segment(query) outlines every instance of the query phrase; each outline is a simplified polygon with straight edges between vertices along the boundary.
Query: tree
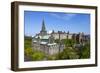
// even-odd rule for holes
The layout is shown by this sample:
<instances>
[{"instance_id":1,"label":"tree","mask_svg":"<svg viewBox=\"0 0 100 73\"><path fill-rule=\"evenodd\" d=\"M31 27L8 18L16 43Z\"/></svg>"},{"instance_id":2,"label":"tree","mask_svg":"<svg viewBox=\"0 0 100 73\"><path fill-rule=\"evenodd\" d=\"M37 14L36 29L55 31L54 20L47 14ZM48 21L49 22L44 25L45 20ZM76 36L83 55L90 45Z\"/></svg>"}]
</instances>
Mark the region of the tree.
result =
<instances>
[{"instance_id":1,"label":"tree","mask_svg":"<svg viewBox=\"0 0 100 73\"><path fill-rule=\"evenodd\" d=\"M29 48L25 49L25 56L31 60L35 61L38 60L43 60L45 58L45 54L42 52L34 50L32 48Z\"/></svg>"},{"instance_id":2,"label":"tree","mask_svg":"<svg viewBox=\"0 0 100 73\"><path fill-rule=\"evenodd\" d=\"M82 47L81 57L79 57L84 59L85 58L90 58L90 44L85 44L83 48Z\"/></svg>"},{"instance_id":3,"label":"tree","mask_svg":"<svg viewBox=\"0 0 100 73\"><path fill-rule=\"evenodd\" d=\"M75 40L69 39L62 39L61 42L64 43L65 46L68 47L72 47L75 42L73 41Z\"/></svg>"},{"instance_id":4,"label":"tree","mask_svg":"<svg viewBox=\"0 0 100 73\"><path fill-rule=\"evenodd\" d=\"M24 43L24 47L25 49L33 47L32 46L32 37L29 37L25 36L24 39L25 40Z\"/></svg>"},{"instance_id":5,"label":"tree","mask_svg":"<svg viewBox=\"0 0 100 73\"><path fill-rule=\"evenodd\" d=\"M79 57L76 52L73 48L65 48L63 52L59 53L58 58L59 59L78 59Z\"/></svg>"},{"instance_id":6,"label":"tree","mask_svg":"<svg viewBox=\"0 0 100 73\"><path fill-rule=\"evenodd\" d=\"M47 59L50 60L57 60L57 55L59 54L55 55L57 54L53 55L47 56Z\"/></svg>"},{"instance_id":7,"label":"tree","mask_svg":"<svg viewBox=\"0 0 100 73\"><path fill-rule=\"evenodd\" d=\"M34 52L32 55L32 60L36 61L39 60L43 60L45 58L45 54L41 52Z\"/></svg>"},{"instance_id":8,"label":"tree","mask_svg":"<svg viewBox=\"0 0 100 73\"><path fill-rule=\"evenodd\" d=\"M27 48L23 51L25 52L25 56L27 56L32 57L30 56L34 53L33 52L32 48Z\"/></svg>"}]
</instances>

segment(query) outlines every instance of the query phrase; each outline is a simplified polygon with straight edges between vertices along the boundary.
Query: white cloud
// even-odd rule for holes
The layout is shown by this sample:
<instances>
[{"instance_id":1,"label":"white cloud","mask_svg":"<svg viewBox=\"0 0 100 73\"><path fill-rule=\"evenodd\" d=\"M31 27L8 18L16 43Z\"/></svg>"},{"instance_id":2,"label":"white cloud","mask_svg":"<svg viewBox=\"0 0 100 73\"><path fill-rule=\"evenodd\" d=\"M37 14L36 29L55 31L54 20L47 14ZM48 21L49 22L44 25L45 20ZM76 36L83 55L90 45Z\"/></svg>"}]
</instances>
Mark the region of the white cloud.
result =
<instances>
[{"instance_id":1,"label":"white cloud","mask_svg":"<svg viewBox=\"0 0 100 73\"><path fill-rule=\"evenodd\" d=\"M61 18L62 17L57 14L53 13L51 14L49 14L57 18Z\"/></svg>"},{"instance_id":2,"label":"white cloud","mask_svg":"<svg viewBox=\"0 0 100 73\"><path fill-rule=\"evenodd\" d=\"M62 16L63 19L68 20L69 20L76 16L78 14L66 14L63 18Z\"/></svg>"},{"instance_id":3,"label":"white cloud","mask_svg":"<svg viewBox=\"0 0 100 73\"><path fill-rule=\"evenodd\" d=\"M61 14L51 13L53 14L49 14L59 19L65 20L69 21L67 20L70 20L78 14L70 13L66 14L68 13L65 14Z\"/></svg>"}]
</instances>

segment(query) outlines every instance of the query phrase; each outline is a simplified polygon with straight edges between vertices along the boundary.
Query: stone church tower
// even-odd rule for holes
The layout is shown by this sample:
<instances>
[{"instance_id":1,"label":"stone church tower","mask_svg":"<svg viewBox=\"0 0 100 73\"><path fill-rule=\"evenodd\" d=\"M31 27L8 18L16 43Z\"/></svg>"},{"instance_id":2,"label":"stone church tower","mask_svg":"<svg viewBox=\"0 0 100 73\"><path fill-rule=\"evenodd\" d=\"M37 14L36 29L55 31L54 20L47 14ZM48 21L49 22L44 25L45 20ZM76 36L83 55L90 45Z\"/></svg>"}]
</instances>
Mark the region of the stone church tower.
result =
<instances>
[{"instance_id":1,"label":"stone church tower","mask_svg":"<svg viewBox=\"0 0 100 73\"><path fill-rule=\"evenodd\" d=\"M42 23L42 28L40 32L41 37L42 36L47 35L47 31L46 31L44 19Z\"/></svg>"}]
</instances>

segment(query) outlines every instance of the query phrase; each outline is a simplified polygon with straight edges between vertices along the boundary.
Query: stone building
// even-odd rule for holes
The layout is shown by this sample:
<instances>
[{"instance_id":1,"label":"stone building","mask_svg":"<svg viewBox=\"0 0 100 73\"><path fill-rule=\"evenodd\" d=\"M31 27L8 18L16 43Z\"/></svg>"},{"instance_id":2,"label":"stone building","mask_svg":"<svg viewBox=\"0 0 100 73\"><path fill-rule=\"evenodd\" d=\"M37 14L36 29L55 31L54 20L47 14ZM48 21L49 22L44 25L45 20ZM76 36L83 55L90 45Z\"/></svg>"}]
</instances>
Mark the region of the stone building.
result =
<instances>
[{"instance_id":1,"label":"stone building","mask_svg":"<svg viewBox=\"0 0 100 73\"><path fill-rule=\"evenodd\" d=\"M44 20L42 24L42 28L40 32L40 33L37 34L33 37L32 42L33 49L44 52L45 54L50 55L57 54L58 52L62 52L64 48L64 45L63 44L59 46L59 44L55 43L54 39L55 41L55 38L53 34L48 34L46 30ZM59 39L59 38L58 37L58 39Z\"/></svg>"},{"instance_id":2,"label":"stone building","mask_svg":"<svg viewBox=\"0 0 100 73\"><path fill-rule=\"evenodd\" d=\"M75 34L74 32L74 34L70 33L69 34L69 30L68 32L63 32L61 31L55 32L53 29L52 33L49 34L47 33L44 21L43 19L42 26L40 33L38 33L33 37L32 42L33 49L44 52L45 54L50 55L56 54L63 51L65 46L63 45L65 44L59 43L59 44L54 42L56 41L54 40L58 39L59 41L63 39L73 39L74 41L80 43L78 44L82 44L84 41L85 40L86 42L86 38L88 41L89 37L88 39L86 35L84 35L84 33Z\"/></svg>"}]
</instances>

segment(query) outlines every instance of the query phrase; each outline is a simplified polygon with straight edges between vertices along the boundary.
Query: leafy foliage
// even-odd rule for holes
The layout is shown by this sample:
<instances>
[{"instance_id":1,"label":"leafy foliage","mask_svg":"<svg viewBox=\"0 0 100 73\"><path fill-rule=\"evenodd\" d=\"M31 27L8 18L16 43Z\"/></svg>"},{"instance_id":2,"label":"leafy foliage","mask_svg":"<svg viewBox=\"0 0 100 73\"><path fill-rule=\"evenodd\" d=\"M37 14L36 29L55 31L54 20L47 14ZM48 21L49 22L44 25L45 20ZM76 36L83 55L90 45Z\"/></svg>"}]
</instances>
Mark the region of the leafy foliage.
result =
<instances>
[{"instance_id":1,"label":"leafy foliage","mask_svg":"<svg viewBox=\"0 0 100 73\"><path fill-rule=\"evenodd\" d=\"M27 48L31 48L32 46L31 47L32 41L32 37L26 37L25 35L24 40L24 44L25 50Z\"/></svg>"},{"instance_id":2,"label":"leafy foliage","mask_svg":"<svg viewBox=\"0 0 100 73\"><path fill-rule=\"evenodd\" d=\"M66 46L72 47L75 42L73 41L75 40L69 39L62 39L61 42L64 43L65 46L68 47Z\"/></svg>"},{"instance_id":3,"label":"leafy foliage","mask_svg":"<svg viewBox=\"0 0 100 73\"><path fill-rule=\"evenodd\" d=\"M29 58L31 58L29 59L35 61L39 60L43 60L45 58L45 54L42 52L34 50L32 48L29 48L25 49L25 56Z\"/></svg>"},{"instance_id":4,"label":"leafy foliage","mask_svg":"<svg viewBox=\"0 0 100 73\"><path fill-rule=\"evenodd\" d=\"M50 55L52 56L48 56L47 59L50 60L56 60L57 59L56 55Z\"/></svg>"},{"instance_id":5,"label":"leafy foliage","mask_svg":"<svg viewBox=\"0 0 100 73\"><path fill-rule=\"evenodd\" d=\"M90 58L90 45L89 44L85 44L85 45L82 50L81 54L81 58L84 58L82 59L86 58Z\"/></svg>"},{"instance_id":6,"label":"leafy foliage","mask_svg":"<svg viewBox=\"0 0 100 73\"><path fill-rule=\"evenodd\" d=\"M24 51L26 56L32 57L30 56L34 53L33 52L32 48L26 48Z\"/></svg>"},{"instance_id":7,"label":"leafy foliage","mask_svg":"<svg viewBox=\"0 0 100 73\"><path fill-rule=\"evenodd\" d=\"M34 52L32 55L32 60L36 61L39 60L43 60L45 58L45 54L42 52L37 51L39 52Z\"/></svg>"},{"instance_id":8,"label":"leafy foliage","mask_svg":"<svg viewBox=\"0 0 100 73\"><path fill-rule=\"evenodd\" d=\"M24 48L25 47L24 51L25 55L25 57L27 57L31 60L35 60L33 61L38 60L43 60L45 55L44 54L43 52L37 51L33 49L31 43L32 45L32 38L30 37L25 37L25 41L24 46L25 44Z\"/></svg>"},{"instance_id":9,"label":"leafy foliage","mask_svg":"<svg viewBox=\"0 0 100 73\"><path fill-rule=\"evenodd\" d=\"M25 49L24 51L26 58L27 56L30 60L31 61L47 60L57 60L72 59L83 59L90 58L90 44L89 43L85 43L85 45L81 47L81 51L79 48L74 48L73 45L78 43L74 42L74 40L70 39L64 39L60 41L57 39L54 41L59 44L60 43L64 44L65 46L64 50L61 52L54 55L48 55L48 56L43 52L35 50L34 51L34 47L33 49L31 43L32 45L32 38L30 37L25 37L25 44L24 42L25 47L24 45Z\"/></svg>"},{"instance_id":10,"label":"leafy foliage","mask_svg":"<svg viewBox=\"0 0 100 73\"><path fill-rule=\"evenodd\" d=\"M69 47L71 48L65 48L64 51L59 54L59 59L77 59L79 57L73 48Z\"/></svg>"}]
</instances>

